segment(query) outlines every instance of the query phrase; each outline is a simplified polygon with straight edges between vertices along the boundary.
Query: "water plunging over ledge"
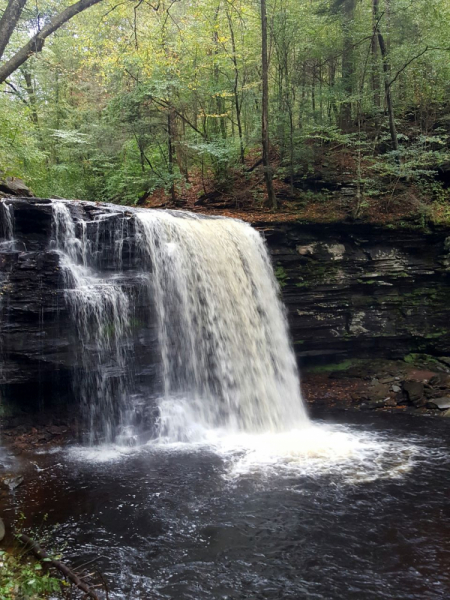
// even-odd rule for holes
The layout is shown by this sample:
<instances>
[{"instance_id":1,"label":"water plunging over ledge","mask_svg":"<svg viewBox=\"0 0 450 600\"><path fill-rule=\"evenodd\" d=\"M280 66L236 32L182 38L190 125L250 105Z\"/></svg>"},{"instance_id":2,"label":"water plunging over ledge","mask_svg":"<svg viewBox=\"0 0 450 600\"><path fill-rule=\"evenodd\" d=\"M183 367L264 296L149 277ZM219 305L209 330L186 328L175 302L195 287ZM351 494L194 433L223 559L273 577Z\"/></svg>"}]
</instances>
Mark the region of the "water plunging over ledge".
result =
<instances>
[{"instance_id":1,"label":"water plunging over ledge","mask_svg":"<svg viewBox=\"0 0 450 600\"><path fill-rule=\"evenodd\" d=\"M4 229L6 267L16 261L18 276L32 282L20 289L20 299L39 307L44 303L32 290L44 275L52 295L45 296L43 353L73 375L73 395L82 403L91 445L39 450L13 467L24 475L26 483L5 500L4 513L10 523L24 513L26 527L41 528L44 513L58 545L69 544L63 559L74 566L93 563L106 578L112 600L138 598L224 600L260 599L375 600L441 599L449 596L450 520L448 489L450 450L447 419L394 418L390 415L345 412L329 414L329 422L308 421L301 401L298 379L278 290L262 239L251 227L233 220L203 218L188 214L97 206L91 203L46 201L31 216L44 215L32 238L20 208L8 205ZM58 325L58 309L66 326L55 334L52 327ZM6 285L14 285L7 267L3 269ZM46 271L35 267L45 254ZM30 342L31 350L41 354L41 347Z\"/></svg>"},{"instance_id":2,"label":"water plunging over ledge","mask_svg":"<svg viewBox=\"0 0 450 600\"><path fill-rule=\"evenodd\" d=\"M132 438L136 392L133 380L133 363L136 351L130 340L133 317L133 299L122 282L101 268L102 242L105 235L113 242L114 264L120 271L123 245L131 227L134 231L142 293L147 295L147 320L156 317L162 374L158 424L160 437L172 441L196 440L203 430L218 428L236 432L278 432L304 425L308 422L301 398L297 368L288 337L287 323L279 297L279 290L262 236L249 225L229 218L207 218L185 212L137 210L120 214L120 208L87 223L76 211L76 204L52 201L54 246L61 256L67 300L82 346L90 352L82 352L80 370L75 382L76 390L87 415L90 441L124 441Z\"/></svg>"}]
</instances>

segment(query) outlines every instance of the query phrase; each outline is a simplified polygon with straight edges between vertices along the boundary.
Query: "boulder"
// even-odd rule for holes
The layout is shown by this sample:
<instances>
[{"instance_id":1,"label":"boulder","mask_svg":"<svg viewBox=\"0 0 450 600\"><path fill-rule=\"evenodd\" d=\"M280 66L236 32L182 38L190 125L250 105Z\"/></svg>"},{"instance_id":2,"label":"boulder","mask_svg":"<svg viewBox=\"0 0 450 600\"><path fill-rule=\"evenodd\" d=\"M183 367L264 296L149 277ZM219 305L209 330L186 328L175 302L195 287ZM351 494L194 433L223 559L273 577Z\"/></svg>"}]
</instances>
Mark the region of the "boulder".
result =
<instances>
[{"instance_id":1,"label":"boulder","mask_svg":"<svg viewBox=\"0 0 450 600\"><path fill-rule=\"evenodd\" d=\"M440 356L439 358L438 356L438 361L447 367L450 367L450 357L444 356Z\"/></svg>"},{"instance_id":2,"label":"boulder","mask_svg":"<svg viewBox=\"0 0 450 600\"><path fill-rule=\"evenodd\" d=\"M362 403L360 407L361 410L374 410L380 408L382 408L388 405L390 399L389 398L385 398L383 399L375 400L367 402Z\"/></svg>"},{"instance_id":3,"label":"boulder","mask_svg":"<svg viewBox=\"0 0 450 600\"><path fill-rule=\"evenodd\" d=\"M443 410L449 410L450 408L450 397L444 397L440 398L435 398L431 400L428 401L427 405L429 408Z\"/></svg>"},{"instance_id":4,"label":"boulder","mask_svg":"<svg viewBox=\"0 0 450 600\"><path fill-rule=\"evenodd\" d=\"M416 381L405 381L403 384L403 389L407 396L409 402L416 406L424 405L423 399L424 400L424 384Z\"/></svg>"},{"instance_id":5,"label":"boulder","mask_svg":"<svg viewBox=\"0 0 450 600\"><path fill-rule=\"evenodd\" d=\"M0 487L6 490L13 491L19 486L23 483L24 480L22 476L7 475L1 479L0 480Z\"/></svg>"},{"instance_id":6,"label":"boulder","mask_svg":"<svg viewBox=\"0 0 450 600\"><path fill-rule=\"evenodd\" d=\"M387 384L377 383L369 388L367 394L369 401L373 402L386 399L388 395L389 387Z\"/></svg>"},{"instance_id":7,"label":"boulder","mask_svg":"<svg viewBox=\"0 0 450 600\"><path fill-rule=\"evenodd\" d=\"M429 382L428 382L430 386L436 386L440 384L441 382L441 376L438 374L436 374L430 378Z\"/></svg>"},{"instance_id":8,"label":"boulder","mask_svg":"<svg viewBox=\"0 0 450 600\"><path fill-rule=\"evenodd\" d=\"M5 179L0 179L0 194L8 196L33 197L33 193L27 185L21 179L14 177L8 177Z\"/></svg>"},{"instance_id":9,"label":"boulder","mask_svg":"<svg viewBox=\"0 0 450 600\"><path fill-rule=\"evenodd\" d=\"M397 401L393 398L387 398L385 402L385 406L388 407L394 407L398 405Z\"/></svg>"}]
</instances>

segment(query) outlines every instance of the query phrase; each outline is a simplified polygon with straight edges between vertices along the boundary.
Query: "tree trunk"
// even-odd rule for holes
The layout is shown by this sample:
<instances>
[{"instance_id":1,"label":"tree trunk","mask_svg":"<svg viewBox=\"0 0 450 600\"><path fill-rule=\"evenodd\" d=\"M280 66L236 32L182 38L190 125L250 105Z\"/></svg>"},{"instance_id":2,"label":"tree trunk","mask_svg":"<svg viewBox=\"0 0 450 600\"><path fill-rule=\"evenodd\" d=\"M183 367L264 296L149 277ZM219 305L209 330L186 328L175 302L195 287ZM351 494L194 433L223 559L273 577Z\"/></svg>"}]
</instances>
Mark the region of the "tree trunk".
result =
<instances>
[{"instance_id":1,"label":"tree trunk","mask_svg":"<svg viewBox=\"0 0 450 600\"><path fill-rule=\"evenodd\" d=\"M377 10L376 14L377 32L377 36L382 58L384 79L385 97L389 120L389 127L393 148L396 152L399 147L396 127L391 93L390 70L390 66L388 56L388 52L385 41L380 29L378 11L378 2L376 5Z\"/></svg>"},{"instance_id":2,"label":"tree trunk","mask_svg":"<svg viewBox=\"0 0 450 600\"><path fill-rule=\"evenodd\" d=\"M215 93L215 101L216 119L218 123L218 127L215 128L222 138L222 139L226 139L227 135L225 119L225 103L224 99L220 94L220 78L219 67L215 58L213 73L214 71ZM213 42L215 47L214 54L216 58L219 54L219 34L217 29L215 28L213 35ZM217 26L220 8L220 4L217 8L215 15L215 23Z\"/></svg>"},{"instance_id":3,"label":"tree trunk","mask_svg":"<svg viewBox=\"0 0 450 600\"><path fill-rule=\"evenodd\" d=\"M241 114L241 107L238 90L239 88L239 71L237 61L237 55L234 31L231 16L228 7L226 13L229 26L232 48L232 59L234 70L234 80L233 91L237 125L239 138L240 160L241 164L244 164L245 160L244 151L243 136Z\"/></svg>"},{"instance_id":4,"label":"tree trunk","mask_svg":"<svg viewBox=\"0 0 450 600\"><path fill-rule=\"evenodd\" d=\"M266 187L269 206L276 210L277 202L273 186L273 172L270 164L269 151L270 147L268 127L269 98L268 77L268 52L267 15L266 0L261 0L261 22L262 44L262 107L261 111L262 123L262 152L264 176Z\"/></svg>"},{"instance_id":5,"label":"tree trunk","mask_svg":"<svg viewBox=\"0 0 450 600\"><path fill-rule=\"evenodd\" d=\"M353 91L354 67L353 42L351 34L352 26L356 4L356 0L346 0L343 4L343 32L344 38L343 43L342 66L342 87L344 95L344 100L341 107L340 124L342 129L347 130L351 127L352 121L352 103L351 99Z\"/></svg>"},{"instance_id":6,"label":"tree trunk","mask_svg":"<svg viewBox=\"0 0 450 600\"><path fill-rule=\"evenodd\" d=\"M373 34L371 47L372 55L372 74L371 78L373 99L375 106L378 110L381 106L380 81L378 50L377 34L379 7L379 0L373 0L372 7L373 29Z\"/></svg>"},{"instance_id":7,"label":"tree trunk","mask_svg":"<svg viewBox=\"0 0 450 600\"><path fill-rule=\"evenodd\" d=\"M22 71L25 81L31 115L31 118L38 131L39 129L39 121L37 109L36 95L35 95L33 83L31 75L27 68L22 69Z\"/></svg>"},{"instance_id":8,"label":"tree trunk","mask_svg":"<svg viewBox=\"0 0 450 600\"><path fill-rule=\"evenodd\" d=\"M176 200L174 177L174 159L173 136L173 112L169 109L167 120L168 142L168 167L171 180L170 195L171 193L171 200L174 204Z\"/></svg>"}]
</instances>

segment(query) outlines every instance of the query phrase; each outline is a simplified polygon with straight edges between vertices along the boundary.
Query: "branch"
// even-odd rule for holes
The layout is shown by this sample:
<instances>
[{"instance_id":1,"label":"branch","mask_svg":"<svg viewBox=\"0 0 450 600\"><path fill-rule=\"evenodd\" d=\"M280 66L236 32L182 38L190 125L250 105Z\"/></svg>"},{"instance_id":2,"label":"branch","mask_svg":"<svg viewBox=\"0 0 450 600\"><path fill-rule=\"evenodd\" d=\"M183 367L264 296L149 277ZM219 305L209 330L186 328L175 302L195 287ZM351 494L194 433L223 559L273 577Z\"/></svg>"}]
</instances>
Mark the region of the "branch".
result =
<instances>
[{"instance_id":1,"label":"branch","mask_svg":"<svg viewBox=\"0 0 450 600\"><path fill-rule=\"evenodd\" d=\"M23 10L27 0L9 0L8 4L0 20L0 58L1 58L15 28Z\"/></svg>"},{"instance_id":2,"label":"branch","mask_svg":"<svg viewBox=\"0 0 450 600\"><path fill-rule=\"evenodd\" d=\"M126 0L124 2L120 2L108 10L101 18L101 20L105 19L108 15L114 11L120 6L126 3Z\"/></svg>"},{"instance_id":3,"label":"branch","mask_svg":"<svg viewBox=\"0 0 450 600\"><path fill-rule=\"evenodd\" d=\"M190 127L198 134L204 139L207 140L207 135L199 130L195 125L191 122L181 113L174 107L170 103L155 99L154 97L150 96L150 99L156 103L165 108L170 109Z\"/></svg>"},{"instance_id":4,"label":"branch","mask_svg":"<svg viewBox=\"0 0 450 600\"><path fill-rule=\"evenodd\" d=\"M34 54L42 51L46 38L60 28L73 17L83 11L100 2L102 0L81 0L68 7L60 13L54 16L46 26L29 40L15 55L0 68L0 84L2 83Z\"/></svg>"},{"instance_id":5,"label":"branch","mask_svg":"<svg viewBox=\"0 0 450 600\"><path fill-rule=\"evenodd\" d=\"M24 104L28 106L28 102L27 101L22 95L20 91L11 83L7 81L5 81L5 84L11 88L12 92L8 92L12 94L13 94L19 98Z\"/></svg>"},{"instance_id":6,"label":"branch","mask_svg":"<svg viewBox=\"0 0 450 600\"><path fill-rule=\"evenodd\" d=\"M450 48L446 48L432 47L426 46L422 51L413 57L403 65L403 66L396 74L391 80L388 85L389 85L389 88L394 83L402 72L414 61L419 58L427 52L427 51L432 50L440 50L449 51L450 49Z\"/></svg>"},{"instance_id":7,"label":"branch","mask_svg":"<svg viewBox=\"0 0 450 600\"><path fill-rule=\"evenodd\" d=\"M204 139L207 140L207 135L199 130L195 125L191 122L170 103L161 99L156 98L149 93L147 97L161 107L166 109L170 109L190 127ZM139 86L139 81L137 77L127 69L125 67L125 71Z\"/></svg>"},{"instance_id":8,"label":"branch","mask_svg":"<svg viewBox=\"0 0 450 600\"><path fill-rule=\"evenodd\" d=\"M95 591L83 581L69 568L64 564L58 560L51 559L45 550L44 550L35 542L25 534L21 534L17 536L19 541L31 550L34 555L41 560L47 559L49 563L57 569L75 585L79 589L84 592L85 595L93 600L99 600L99 598Z\"/></svg>"}]
</instances>

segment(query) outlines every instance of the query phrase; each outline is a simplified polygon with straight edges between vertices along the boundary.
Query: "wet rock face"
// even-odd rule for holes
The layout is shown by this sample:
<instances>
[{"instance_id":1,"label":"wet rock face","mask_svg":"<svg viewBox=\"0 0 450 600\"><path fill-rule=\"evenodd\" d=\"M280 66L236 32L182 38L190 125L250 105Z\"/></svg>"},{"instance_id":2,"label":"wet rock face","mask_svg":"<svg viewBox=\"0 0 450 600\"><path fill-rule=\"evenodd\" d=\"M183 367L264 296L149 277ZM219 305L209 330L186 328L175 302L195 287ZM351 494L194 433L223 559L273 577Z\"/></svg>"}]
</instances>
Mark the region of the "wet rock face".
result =
<instances>
[{"instance_id":1,"label":"wet rock face","mask_svg":"<svg viewBox=\"0 0 450 600\"><path fill-rule=\"evenodd\" d=\"M430 233L382 229L368 226L340 224L315 226L298 224L287 224L263 229L272 254L274 265L288 312L294 346L301 363L322 362L337 362L348 359L378 357L397 359L412 353L425 353L443 355L450 353L450 242L447 231Z\"/></svg>"},{"instance_id":2,"label":"wet rock face","mask_svg":"<svg viewBox=\"0 0 450 600\"><path fill-rule=\"evenodd\" d=\"M81 363L80 354L83 350L77 329L68 306L60 254L54 249L52 207L52 201L32 198L11 198L3 201L0 212L0 324L0 353L1 357L0 380L0 413L19 407L27 410L71 404L77 400L73 397L72 380ZM111 209L99 207L91 203L74 203L70 205L79 228L82 224L98 245L96 264L108 276L119 277L133 299L135 310L132 328L133 342L138 351L133 365L144 386L158 379L158 369L155 354L156 331L148 321L141 281L135 275L137 257L135 251L135 233L126 210L111 215ZM13 224L15 242L11 243L11 228L8 224L8 211ZM120 245L116 239L120 232ZM11 208L5 210L4 203Z\"/></svg>"}]
</instances>

